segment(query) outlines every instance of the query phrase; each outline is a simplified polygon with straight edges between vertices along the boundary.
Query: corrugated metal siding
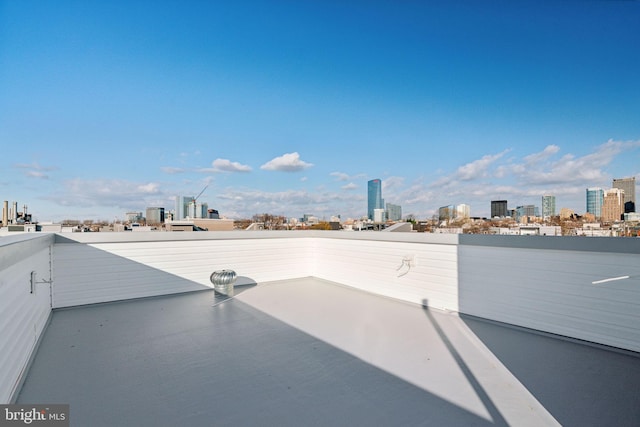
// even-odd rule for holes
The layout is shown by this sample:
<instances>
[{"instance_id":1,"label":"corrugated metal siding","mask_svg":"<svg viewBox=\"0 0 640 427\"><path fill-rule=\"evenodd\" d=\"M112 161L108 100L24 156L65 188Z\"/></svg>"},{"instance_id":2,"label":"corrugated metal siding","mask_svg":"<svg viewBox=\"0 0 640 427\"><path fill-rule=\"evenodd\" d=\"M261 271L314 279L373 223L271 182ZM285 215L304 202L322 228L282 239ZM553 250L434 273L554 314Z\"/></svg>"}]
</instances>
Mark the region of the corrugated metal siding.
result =
<instances>
[{"instance_id":1,"label":"corrugated metal siding","mask_svg":"<svg viewBox=\"0 0 640 427\"><path fill-rule=\"evenodd\" d=\"M213 271L221 269L233 269L244 280L259 282L309 276L310 272L310 238L275 238L261 239L153 241L84 244L80 243L57 243L54 255L54 308L198 290L211 286L209 278Z\"/></svg>"},{"instance_id":2,"label":"corrugated metal siding","mask_svg":"<svg viewBox=\"0 0 640 427\"><path fill-rule=\"evenodd\" d=\"M458 311L457 278L457 245L446 244L412 243L362 240L330 239L317 238L314 242L314 255L315 261L314 276L371 292L419 304L427 304L432 307L454 311ZM416 265L408 269L401 266L405 256L413 257ZM408 274L400 275L408 270Z\"/></svg>"},{"instance_id":3,"label":"corrugated metal siding","mask_svg":"<svg viewBox=\"0 0 640 427\"><path fill-rule=\"evenodd\" d=\"M605 278L637 274L640 259L638 254L581 251L488 247L459 245L459 278L460 312L525 327L636 351L640 351L640 284L638 277L596 285L591 282Z\"/></svg>"},{"instance_id":4,"label":"corrugated metal siding","mask_svg":"<svg viewBox=\"0 0 640 427\"><path fill-rule=\"evenodd\" d=\"M30 293L30 271L37 271L37 281L48 280L50 263L49 248L46 241L35 242L40 248L32 252L35 247L33 242L18 243L7 246L0 246L0 252L10 252L12 258L21 255L12 265L4 267L0 272L0 338L0 403L9 403L14 396L33 352L46 325L51 311L50 300L50 289L49 284L37 284L34 294ZM28 253L22 250L28 248ZM53 244L52 238L49 244Z\"/></svg>"}]
</instances>

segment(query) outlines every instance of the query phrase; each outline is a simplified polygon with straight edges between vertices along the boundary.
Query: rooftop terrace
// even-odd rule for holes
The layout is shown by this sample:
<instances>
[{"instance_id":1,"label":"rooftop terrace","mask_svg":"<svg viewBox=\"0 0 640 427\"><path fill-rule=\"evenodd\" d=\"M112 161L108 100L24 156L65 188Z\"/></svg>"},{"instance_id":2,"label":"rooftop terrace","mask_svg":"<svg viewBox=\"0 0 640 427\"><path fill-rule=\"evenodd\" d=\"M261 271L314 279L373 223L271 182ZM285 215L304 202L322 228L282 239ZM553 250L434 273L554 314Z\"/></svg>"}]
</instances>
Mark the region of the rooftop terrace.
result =
<instances>
[{"instance_id":1,"label":"rooftop terrace","mask_svg":"<svg viewBox=\"0 0 640 427\"><path fill-rule=\"evenodd\" d=\"M2 335L10 338L0 345L3 402L70 404L72 425L577 425L636 425L640 418L639 285L636 277L639 240L527 238L459 240L463 236L386 236L380 233L253 233L200 233L196 236L169 236L164 240L143 236L17 237L0 241ZM208 275L218 268L233 268L241 275L234 299L218 296L209 288ZM599 279L625 275L630 278L593 285ZM31 271L37 271L32 294Z\"/></svg>"}]
</instances>

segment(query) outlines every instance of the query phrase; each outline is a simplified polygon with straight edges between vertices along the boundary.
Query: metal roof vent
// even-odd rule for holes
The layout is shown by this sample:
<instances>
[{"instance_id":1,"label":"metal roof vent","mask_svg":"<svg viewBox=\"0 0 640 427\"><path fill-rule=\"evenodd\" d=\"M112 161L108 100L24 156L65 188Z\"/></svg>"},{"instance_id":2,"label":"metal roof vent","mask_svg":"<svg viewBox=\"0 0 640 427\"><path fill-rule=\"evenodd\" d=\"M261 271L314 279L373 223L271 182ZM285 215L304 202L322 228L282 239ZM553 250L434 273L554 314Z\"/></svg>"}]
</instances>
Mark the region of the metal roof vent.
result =
<instances>
[{"instance_id":1,"label":"metal roof vent","mask_svg":"<svg viewBox=\"0 0 640 427\"><path fill-rule=\"evenodd\" d=\"M215 292L224 295L231 297L234 295L234 284L237 278L237 275L235 271L227 269L223 270L218 270L213 272L210 277L210 281L212 282Z\"/></svg>"}]
</instances>

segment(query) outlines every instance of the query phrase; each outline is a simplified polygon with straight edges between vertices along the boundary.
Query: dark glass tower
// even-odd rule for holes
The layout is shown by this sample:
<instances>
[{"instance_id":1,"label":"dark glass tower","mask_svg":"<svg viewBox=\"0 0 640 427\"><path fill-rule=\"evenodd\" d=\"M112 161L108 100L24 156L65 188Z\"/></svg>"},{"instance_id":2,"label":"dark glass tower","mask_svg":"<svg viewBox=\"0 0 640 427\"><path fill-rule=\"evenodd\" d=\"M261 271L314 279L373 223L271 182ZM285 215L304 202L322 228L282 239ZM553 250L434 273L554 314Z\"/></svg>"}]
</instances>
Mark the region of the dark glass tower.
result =
<instances>
[{"instance_id":1,"label":"dark glass tower","mask_svg":"<svg viewBox=\"0 0 640 427\"><path fill-rule=\"evenodd\" d=\"M494 200L492 201L491 202L491 218L498 217L504 217L508 216L507 200Z\"/></svg>"}]
</instances>

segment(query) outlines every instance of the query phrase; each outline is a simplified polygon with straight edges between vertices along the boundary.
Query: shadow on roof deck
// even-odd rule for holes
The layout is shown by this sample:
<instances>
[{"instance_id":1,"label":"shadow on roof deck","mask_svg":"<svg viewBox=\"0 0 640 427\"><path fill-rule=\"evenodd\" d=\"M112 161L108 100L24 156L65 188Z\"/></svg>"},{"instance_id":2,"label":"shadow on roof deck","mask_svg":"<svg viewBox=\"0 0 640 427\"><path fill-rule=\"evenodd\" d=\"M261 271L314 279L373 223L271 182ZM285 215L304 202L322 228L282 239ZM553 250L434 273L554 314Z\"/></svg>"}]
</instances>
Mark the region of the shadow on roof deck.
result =
<instances>
[{"instance_id":1,"label":"shadow on roof deck","mask_svg":"<svg viewBox=\"0 0 640 427\"><path fill-rule=\"evenodd\" d=\"M208 291L56 310L16 402L20 403L69 403L71 425L281 425L479 425L631 425L640 419L640 374L640 358L543 336L368 294L314 278L259 284L214 307L214 291Z\"/></svg>"}]
</instances>

